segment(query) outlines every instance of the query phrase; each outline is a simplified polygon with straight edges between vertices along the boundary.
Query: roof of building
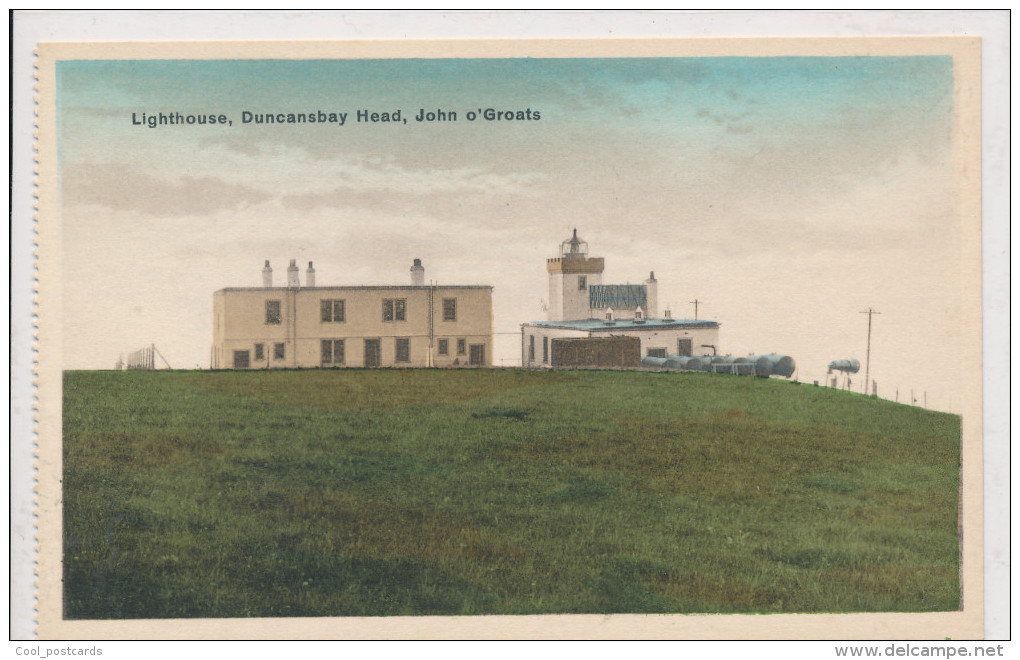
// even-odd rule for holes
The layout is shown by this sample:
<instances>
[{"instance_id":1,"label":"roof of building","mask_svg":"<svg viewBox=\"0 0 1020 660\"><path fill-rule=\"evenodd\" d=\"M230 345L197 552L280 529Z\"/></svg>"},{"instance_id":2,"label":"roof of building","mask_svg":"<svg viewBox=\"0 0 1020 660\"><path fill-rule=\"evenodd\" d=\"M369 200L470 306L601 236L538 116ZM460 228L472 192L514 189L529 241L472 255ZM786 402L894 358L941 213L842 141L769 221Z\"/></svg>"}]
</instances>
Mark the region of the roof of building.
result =
<instances>
[{"instance_id":1,"label":"roof of building","mask_svg":"<svg viewBox=\"0 0 1020 660\"><path fill-rule=\"evenodd\" d=\"M428 290L430 285L338 285L336 286L321 286L309 287L305 286L295 287L278 286L272 287L228 287L215 291L214 294L234 292L269 291L307 291L318 292L364 290ZM478 289L493 290L493 285L441 285L437 284L430 287L435 290L451 290Z\"/></svg>"},{"instance_id":2,"label":"roof of building","mask_svg":"<svg viewBox=\"0 0 1020 660\"><path fill-rule=\"evenodd\" d=\"M588 331L650 330L658 330L672 328L709 328L718 327L719 323L715 321L690 319L618 319L610 321L599 319L584 319L582 320L556 321L533 321L524 325L544 327Z\"/></svg>"},{"instance_id":3,"label":"roof of building","mask_svg":"<svg viewBox=\"0 0 1020 660\"><path fill-rule=\"evenodd\" d=\"M611 308L618 309L631 309L640 306L644 308L647 304L646 288L642 285L625 284L610 285L594 284L589 286L589 307L599 309Z\"/></svg>"}]
</instances>

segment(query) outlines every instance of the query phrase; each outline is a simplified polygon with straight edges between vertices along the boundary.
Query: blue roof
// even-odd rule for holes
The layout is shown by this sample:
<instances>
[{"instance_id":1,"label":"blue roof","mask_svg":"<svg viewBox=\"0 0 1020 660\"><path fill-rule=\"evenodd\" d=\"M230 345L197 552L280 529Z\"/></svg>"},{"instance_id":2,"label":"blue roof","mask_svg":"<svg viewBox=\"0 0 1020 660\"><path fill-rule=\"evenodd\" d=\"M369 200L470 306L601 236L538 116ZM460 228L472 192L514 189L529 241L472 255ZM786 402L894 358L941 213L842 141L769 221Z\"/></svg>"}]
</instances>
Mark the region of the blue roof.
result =
<instances>
[{"instance_id":1,"label":"blue roof","mask_svg":"<svg viewBox=\"0 0 1020 660\"><path fill-rule=\"evenodd\" d=\"M600 309L608 308L631 309L641 306L643 308L647 307L646 291L644 285L605 285L595 284L589 286L589 307Z\"/></svg>"},{"instance_id":2,"label":"blue roof","mask_svg":"<svg viewBox=\"0 0 1020 660\"><path fill-rule=\"evenodd\" d=\"M683 319L620 319L609 321L598 319L584 319L582 320L558 321L532 321L529 325L544 327L580 330L604 330L608 331L617 330L663 329L670 328L707 328L718 327L718 322L707 320Z\"/></svg>"}]
</instances>

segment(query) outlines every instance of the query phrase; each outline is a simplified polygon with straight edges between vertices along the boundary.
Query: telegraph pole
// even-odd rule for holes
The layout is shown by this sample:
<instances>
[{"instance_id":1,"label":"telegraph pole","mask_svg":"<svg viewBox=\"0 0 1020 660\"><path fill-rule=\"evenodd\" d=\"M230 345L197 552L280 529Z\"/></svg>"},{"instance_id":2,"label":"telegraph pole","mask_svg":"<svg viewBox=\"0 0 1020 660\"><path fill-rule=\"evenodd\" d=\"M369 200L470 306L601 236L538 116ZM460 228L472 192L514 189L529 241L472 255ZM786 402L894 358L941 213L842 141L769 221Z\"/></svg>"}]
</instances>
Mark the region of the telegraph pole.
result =
<instances>
[{"instance_id":1,"label":"telegraph pole","mask_svg":"<svg viewBox=\"0 0 1020 660\"><path fill-rule=\"evenodd\" d=\"M881 313L876 311L869 307L869 309L860 313L868 315L868 331L867 342L866 365L866 371L864 387L864 392L866 396L870 385L870 344L872 320L872 315Z\"/></svg>"},{"instance_id":2,"label":"telegraph pole","mask_svg":"<svg viewBox=\"0 0 1020 660\"><path fill-rule=\"evenodd\" d=\"M698 306L700 301L697 299L695 299L691 301L688 301L693 304L695 308L694 320L698 320Z\"/></svg>"}]
</instances>

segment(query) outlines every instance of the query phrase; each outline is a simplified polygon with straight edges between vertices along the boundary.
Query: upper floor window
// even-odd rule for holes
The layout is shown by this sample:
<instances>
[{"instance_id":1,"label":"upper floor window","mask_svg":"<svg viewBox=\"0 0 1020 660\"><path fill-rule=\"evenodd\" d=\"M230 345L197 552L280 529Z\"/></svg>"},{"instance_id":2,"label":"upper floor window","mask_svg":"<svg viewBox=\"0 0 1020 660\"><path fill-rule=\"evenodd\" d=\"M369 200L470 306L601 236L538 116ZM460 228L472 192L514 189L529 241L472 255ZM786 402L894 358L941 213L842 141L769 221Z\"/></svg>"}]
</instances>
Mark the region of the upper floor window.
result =
<instances>
[{"instance_id":1,"label":"upper floor window","mask_svg":"<svg viewBox=\"0 0 1020 660\"><path fill-rule=\"evenodd\" d=\"M383 299L382 303L382 320L385 322L400 321L406 321L406 299Z\"/></svg>"},{"instance_id":2,"label":"upper floor window","mask_svg":"<svg viewBox=\"0 0 1020 660\"><path fill-rule=\"evenodd\" d=\"M578 290L582 291L587 289L586 275L581 275L578 279Z\"/></svg>"},{"instance_id":3,"label":"upper floor window","mask_svg":"<svg viewBox=\"0 0 1020 660\"><path fill-rule=\"evenodd\" d=\"M457 321L457 298L443 298L443 321Z\"/></svg>"},{"instance_id":4,"label":"upper floor window","mask_svg":"<svg viewBox=\"0 0 1020 660\"><path fill-rule=\"evenodd\" d=\"M266 319L265 324L282 324L281 300L267 300L265 304Z\"/></svg>"},{"instance_id":5,"label":"upper floor window","mask_svg":"<svg viewBox=\"0 0 1020 660\"><path fill-rule=\"evenodd\" d=\"M345 322L345 300L320 300L321 322L337 322L335 323Z\"/></svg>"}]
</instances>

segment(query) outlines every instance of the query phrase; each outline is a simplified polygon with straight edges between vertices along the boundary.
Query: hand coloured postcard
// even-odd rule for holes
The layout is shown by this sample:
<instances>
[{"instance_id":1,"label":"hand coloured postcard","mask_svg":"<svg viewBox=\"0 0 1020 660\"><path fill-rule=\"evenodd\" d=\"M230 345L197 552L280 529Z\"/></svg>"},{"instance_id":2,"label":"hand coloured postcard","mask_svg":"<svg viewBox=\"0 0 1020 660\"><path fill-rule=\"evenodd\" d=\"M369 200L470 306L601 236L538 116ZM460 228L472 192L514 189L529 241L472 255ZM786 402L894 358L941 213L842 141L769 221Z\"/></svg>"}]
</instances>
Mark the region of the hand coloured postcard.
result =
<instances>
[{"instance_id":1,"label":"hand coloured postcard","mask_svg":"<svg viewBox=\"0 0 1020 660\"><path fill-rule=\"evenodd\" d=\"M42 638L492 638L980 638L982 610L979 40L969 38L903 39L43 44L39 50L39 633Z\"/></svg>"}]
</instances>

